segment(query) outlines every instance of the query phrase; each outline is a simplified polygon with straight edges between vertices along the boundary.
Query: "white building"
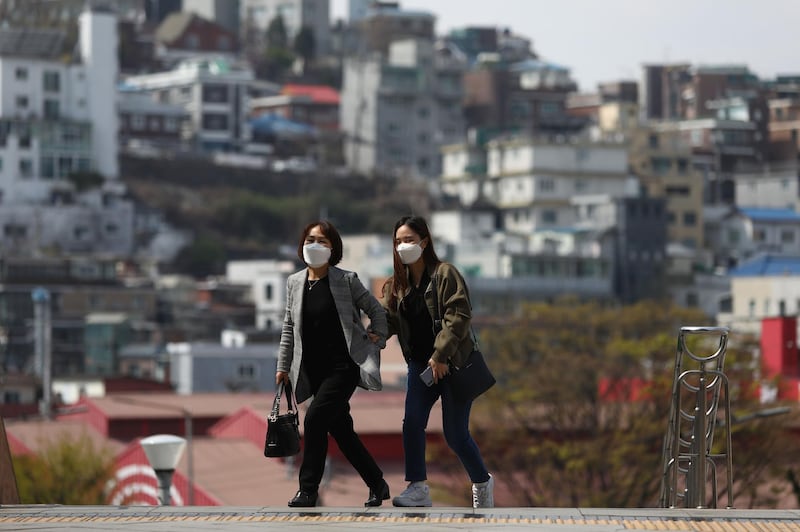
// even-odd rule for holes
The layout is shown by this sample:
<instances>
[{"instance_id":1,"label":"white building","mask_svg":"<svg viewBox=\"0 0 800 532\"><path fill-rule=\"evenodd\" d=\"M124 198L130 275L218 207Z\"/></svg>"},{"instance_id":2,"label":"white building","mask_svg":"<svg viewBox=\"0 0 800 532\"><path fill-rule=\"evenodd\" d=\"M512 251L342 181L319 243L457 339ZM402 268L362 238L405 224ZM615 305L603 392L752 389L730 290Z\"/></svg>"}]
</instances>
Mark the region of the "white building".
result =
<instances>
[{"instance_id":1,"label":"white building","mask_svg":"<svg viewBox=\"0 0 800 532\"><path fill-rule=\"evenodd\" d=\"M157 101L183 106L189 113L192 134L197 148L209 151L240 151L250 138L248 119L250 94L254 84L254 74L249 67L232 63L223 58L209 58L186 59L170 71L127 77L124 82L128 89L137 89L141 92L149 94ZM120 98L133 97L129 92L120 92Z\"/></svg>"},{"instance_id":2,"label":"white building","mask_svg":"<svg viewBox=\"0 0 800 532\"><path fill-rule=\"evenodd\" d=\"M345 134L344 154L348 167L363 174L381 173L407 177L430 178L438 176L441 171L440 147L456 142L462 138L464 129L461 105L462 91L461 78L465 67L464 62L453 57L445 50L437 50L431 41L409 39L392 42L386 60L377 54L366 57L352 57L345 61L341 94L340 127Z\"/></svg>"},{"instance_id":3,"label":"white building","mask_svg":"<svg viewBox=\"0 0 800 532\"><path fill-rule=\"evenodd\" d=\"M294 263L290 261L264 260L247 260L243 261L230 261L226 267L226 278L233 283L247 284L251 286L252 299L256 310L256 328L269 331L280 331L284 317L286 298L286 278L297 269Z\"/></svg>"},{"instance_id":4,"label":"white building","mask_svg":"<svg viewBox=\"0 0 800 532\"><path fill-rule=\"evenodd\" d=\"M476 147L466 143L445 147L441 180L442 191L460 197L461 204L471 204L481 197L501 210L501 225L506 231L527 234L543 228L568 227L580 220L573 198L584 196L606 196L611 199L634 196L639 188L636 178L628 173L627 147L621 143L600 143L579 139L561 139L557 141L546 138L539 139L517 137L491 141L486 145L485 172L473 173L470 168L476 161Z\"/></svg>"},{"instance_id":5,"label":"white building","mask_svg":"<svg viewBox=\"0 0 800 532\"><path fill-rule=\"evenodd\" d=\"M800 255L762 254L755 257L733 269L730 273L732 307L729 312L718 314L717 319L720 326L727 326L741 334L751 333L759 336L762 318L800 314Z\"/></svg>"},{"instance_id":6,"label":"white building","mask_svg":"<svg viewBox=\"0 0 800 532\"><path fill-rule=\"evenodd\" d=\"M37 201L49 198L54 187L69 187L65 179L70 173L96 171L109 180L118 177L116 85L118 71L116 18L112 13L96 9L83 12L79 18L79 49L72 61L63 61L63 35L50 30L0 29L0 199L3 203Z\"/></svg>"}]
</instances>

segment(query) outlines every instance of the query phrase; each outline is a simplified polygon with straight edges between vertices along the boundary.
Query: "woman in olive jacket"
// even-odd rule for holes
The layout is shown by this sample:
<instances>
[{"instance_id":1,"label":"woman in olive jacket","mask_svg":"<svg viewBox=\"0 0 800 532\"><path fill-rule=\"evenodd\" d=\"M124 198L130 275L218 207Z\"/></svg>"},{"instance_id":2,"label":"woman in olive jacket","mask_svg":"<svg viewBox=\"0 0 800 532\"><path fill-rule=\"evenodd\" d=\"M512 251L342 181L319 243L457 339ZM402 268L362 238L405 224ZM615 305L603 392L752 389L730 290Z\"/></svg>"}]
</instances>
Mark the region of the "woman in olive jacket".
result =
<instances>
[{"instance_id":1,"label":"woman in olive jacket","mask_svg":"<svg viewBox=\"0 0 800 532\"><path fill-rule=\"evenodd\" d=\"M474 344L471 333L471 311L468 291L464 278L454 266L440 261L435 252L428 225L422 217L406 216L397 221L394 228L394 275L384 284L382 303L388 314L389 335L396 334L408 366L407 387L402 433L405 457L405 477L409 484L403 493L392 500L395 506L431 506L425 459L425 431L433 405L441 397L444 435L448 445L458 456L472 482L473 504L475 508L492 507L494 479L487 470L478 447L468 430L471 401L458 401L453 397L447 377L450 363L460 367L473 350ZM429 367L433 381L426 384L420 376Z\"/></svg>"}]
</instances>

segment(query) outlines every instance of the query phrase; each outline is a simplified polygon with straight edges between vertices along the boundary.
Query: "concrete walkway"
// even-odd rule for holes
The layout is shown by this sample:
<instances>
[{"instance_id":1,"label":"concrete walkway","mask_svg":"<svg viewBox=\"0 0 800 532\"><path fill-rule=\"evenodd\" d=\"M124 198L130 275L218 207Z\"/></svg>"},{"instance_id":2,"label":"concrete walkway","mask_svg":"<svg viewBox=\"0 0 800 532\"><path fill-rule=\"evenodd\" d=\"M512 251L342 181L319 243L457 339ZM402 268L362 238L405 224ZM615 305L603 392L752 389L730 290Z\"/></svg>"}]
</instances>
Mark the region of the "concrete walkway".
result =
<instances>
[{"instance_id":1,"label":"concrete walkway","mask_svg":"<svg viewBox=\"0 0 800 532\"><path fill-rule=\"evenodd\" d=\"M177 530L316 530L394 530L413 528L419 530L530 530L560 532L611 532L623 530L662 530L712 532L800 532L800 510L652 509L502 508L479 510L468 508L345 508L325 507L304 509L257 507L72 506L44 505L0 505L0 530L31 530L64 531L77 529L114 531L131 530L173 532Z\"/></svg>"}]
</instances>

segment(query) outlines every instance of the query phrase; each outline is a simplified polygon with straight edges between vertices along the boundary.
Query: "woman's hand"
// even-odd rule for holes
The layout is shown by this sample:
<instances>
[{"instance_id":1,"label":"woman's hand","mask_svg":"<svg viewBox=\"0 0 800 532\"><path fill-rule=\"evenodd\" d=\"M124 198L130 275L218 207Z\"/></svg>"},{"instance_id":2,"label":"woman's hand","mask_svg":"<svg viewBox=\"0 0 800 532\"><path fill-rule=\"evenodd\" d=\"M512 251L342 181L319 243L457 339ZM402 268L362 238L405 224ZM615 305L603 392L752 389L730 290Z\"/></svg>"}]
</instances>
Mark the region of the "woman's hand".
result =
<instances>
[{"instance_id":1,"label":"woman's hand","mask_svg":"<svg viewBox=\"0 0 800 532\"><path fill-rule=\"evenodd\" d=\"M432 368L434 383L438 383L438 380L446 376L449 372L449 365L445 363L440 363L431 358L428 362L428 365Z\"/></svg>"},{"instance_id":2,"label":"woman's hand","mask_svg":"<svg viewBox=\"0 0 800 532\"><path fill-rule=\"evenodd\" d=\"M285 385L289 383L289 376L287 372L278 371L277 373L276 371L275 381L276 385L280 384L282 381Z\"/></svg>"}]
</instances>

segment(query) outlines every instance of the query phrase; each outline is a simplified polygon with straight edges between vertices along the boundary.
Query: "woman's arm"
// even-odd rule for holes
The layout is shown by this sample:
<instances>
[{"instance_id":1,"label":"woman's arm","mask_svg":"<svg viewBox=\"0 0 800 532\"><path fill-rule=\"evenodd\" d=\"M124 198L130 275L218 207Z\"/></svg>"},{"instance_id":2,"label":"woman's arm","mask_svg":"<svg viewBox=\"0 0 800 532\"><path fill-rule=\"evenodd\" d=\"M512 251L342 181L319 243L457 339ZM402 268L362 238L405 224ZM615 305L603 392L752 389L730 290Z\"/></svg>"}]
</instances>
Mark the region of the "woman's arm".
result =
<instances>
[{"instance_id":1,"label":"woman's arm","mask_svg":"<svg viewBox=\"0 0 800 532\"><path fill-rule=\"evenodd\" d=\"M363 285L355 272L353 271L350 284L354 303L358 309L363 310L368 316L370 321L368 331L377 337L373 339L380 348L385 347L388 334L387 317L386 312L379 302Z\"/></svg>"}]
</instances>

